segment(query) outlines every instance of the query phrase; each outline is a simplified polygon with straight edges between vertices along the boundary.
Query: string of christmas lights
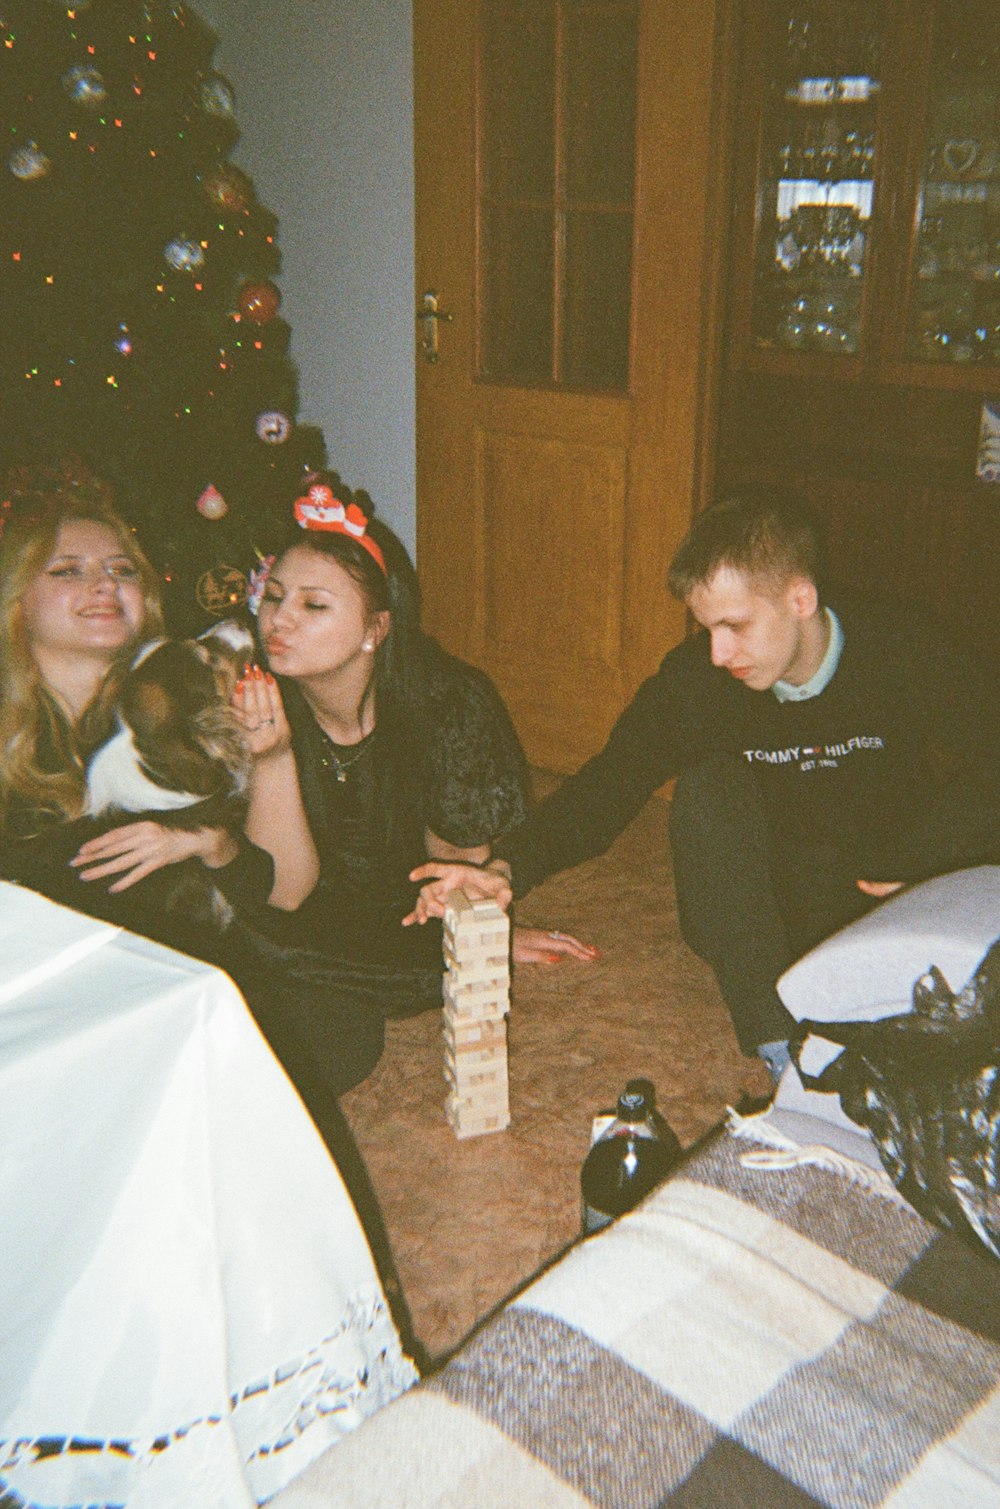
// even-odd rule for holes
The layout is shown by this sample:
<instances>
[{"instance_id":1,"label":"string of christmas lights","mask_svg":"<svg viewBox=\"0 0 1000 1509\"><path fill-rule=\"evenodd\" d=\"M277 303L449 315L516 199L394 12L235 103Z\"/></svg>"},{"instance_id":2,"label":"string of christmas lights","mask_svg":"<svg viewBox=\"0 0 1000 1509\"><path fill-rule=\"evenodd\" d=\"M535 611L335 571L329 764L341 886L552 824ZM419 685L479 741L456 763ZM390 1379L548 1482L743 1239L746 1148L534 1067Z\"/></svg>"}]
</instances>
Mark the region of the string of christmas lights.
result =
<instances>
[{"instance_id":1,"label":"string of christmas lights","mask_svg":"<svg viewBox=\"0 0 1000 1509\"><path fill-rule=\"evenodd\" d=\"M324 441L317 429L297 423L298 393L288 325L282 317L276 216L260 202L250 176L230 158L239 138L233 85L214 67L215 34L189 5L173 0L0 0L0 315L0 458L5 466L75 451L108 481L170 586L168 610L181 628L217 608L211 582L223 579L225 604L304 474L326 464Z\"/></svg>"}]
</instances>

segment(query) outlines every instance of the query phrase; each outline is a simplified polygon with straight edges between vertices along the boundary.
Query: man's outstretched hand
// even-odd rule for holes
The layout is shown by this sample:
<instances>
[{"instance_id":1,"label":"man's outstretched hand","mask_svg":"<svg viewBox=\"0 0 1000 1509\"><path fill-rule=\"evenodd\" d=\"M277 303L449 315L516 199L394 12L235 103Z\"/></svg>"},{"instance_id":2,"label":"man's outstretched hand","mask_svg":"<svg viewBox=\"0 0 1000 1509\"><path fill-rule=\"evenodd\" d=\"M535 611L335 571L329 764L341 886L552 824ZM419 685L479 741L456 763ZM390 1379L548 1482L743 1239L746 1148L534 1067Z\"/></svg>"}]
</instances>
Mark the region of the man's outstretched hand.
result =
<instances>
[{"instance_id":1,"label":"man's outstretched hand","mask_svg":"<svg viewBox=\"0 0 1000 1509\"><path fill-rule=\"evenodd\" d=\"M454 890L462 890L470 900L493 900L506 911L510 906L513 896L509 869L503 861L494 860L484 867L461 863L431 860L410 872L409 880L423 883L414 908L403 920L403 926L426 923L430 918L443 916L448 897Z\"/></svg>"}]
</instances>

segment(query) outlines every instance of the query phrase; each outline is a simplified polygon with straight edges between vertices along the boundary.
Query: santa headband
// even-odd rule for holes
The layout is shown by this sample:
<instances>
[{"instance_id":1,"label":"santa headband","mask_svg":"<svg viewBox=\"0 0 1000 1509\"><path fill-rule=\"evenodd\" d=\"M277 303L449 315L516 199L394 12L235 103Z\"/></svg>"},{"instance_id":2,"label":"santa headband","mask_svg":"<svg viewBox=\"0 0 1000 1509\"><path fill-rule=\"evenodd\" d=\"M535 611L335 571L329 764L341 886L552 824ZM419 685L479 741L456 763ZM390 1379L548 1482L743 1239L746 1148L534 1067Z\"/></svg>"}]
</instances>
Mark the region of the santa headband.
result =
<instances>
[{"instance_id":1,"label":"santa headband","mask_svg":"<svg viewBox=\"0 0 1000 1509\"><path fill-rule=\"evenodd\" d=\"M368 535L366 516L357 504L352 503L346 506L336 498L331 488L326 483L316 482L309 486L307 493L294 501L294 515L299 525L307 530L326 531L341 534L355 541L372 557L384 575L388 575L383 553L379 547Z\"/></svg>"}]
</instances>

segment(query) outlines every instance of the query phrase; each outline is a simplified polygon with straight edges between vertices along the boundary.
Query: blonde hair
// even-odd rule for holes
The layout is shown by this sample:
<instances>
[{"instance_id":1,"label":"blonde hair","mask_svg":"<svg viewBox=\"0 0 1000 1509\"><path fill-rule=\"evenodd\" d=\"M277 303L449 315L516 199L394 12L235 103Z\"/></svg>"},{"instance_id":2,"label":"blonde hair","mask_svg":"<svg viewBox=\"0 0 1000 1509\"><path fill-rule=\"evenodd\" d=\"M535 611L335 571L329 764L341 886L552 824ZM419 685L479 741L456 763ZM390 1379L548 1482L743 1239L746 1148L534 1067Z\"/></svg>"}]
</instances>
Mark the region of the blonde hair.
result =
<instances>
[{"instance_id":1,"label":"blonde hair","mask_svg":"<svg viewBox=\"0 0 1000 1509\"><path fill-rule=\"evenodd\" d=\"M163 634L158 577L126 524L113 508L107 488L93 480L72 484L71 490L31 490L16 498L7 493L3 502L3 533L0 545L0 832L6 822L10 800L14 796L43 818L69 819L79 815L83 800L85 756L111 729L115 699L136 639ZM22 597L53 555L61 527L75 521L98 523L114 531L122 551L138 569L145 607L139 634L115 656L99 693L75 726L43 683L31 650L22 608Z\"/></svg>"}]
</instances>

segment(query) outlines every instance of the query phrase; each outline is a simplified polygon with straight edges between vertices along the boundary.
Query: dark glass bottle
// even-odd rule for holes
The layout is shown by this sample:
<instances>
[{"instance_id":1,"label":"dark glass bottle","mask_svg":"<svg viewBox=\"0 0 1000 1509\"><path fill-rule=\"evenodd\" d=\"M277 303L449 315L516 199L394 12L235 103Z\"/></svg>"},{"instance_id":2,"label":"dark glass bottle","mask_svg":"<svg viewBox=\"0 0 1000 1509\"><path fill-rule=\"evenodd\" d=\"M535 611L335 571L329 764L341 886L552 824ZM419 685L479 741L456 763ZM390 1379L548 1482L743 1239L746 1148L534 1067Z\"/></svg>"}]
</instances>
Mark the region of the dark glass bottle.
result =
<instances>
[{"instance_id":1,"label":"dark glass bottle","mask_svg":"<svg viewBox=\"0 0 1000 1509\"><path fill-rule=\"evenodd\" d=\"M676 1165L683 1153L677 1137L655 1107L655 1093L649 1081L629 1081L617 1104L614 1120L593 1144L584 1162L581 1173L584 1234L597 1231L638 1204Z\"/></svg>"}]
</instances>

